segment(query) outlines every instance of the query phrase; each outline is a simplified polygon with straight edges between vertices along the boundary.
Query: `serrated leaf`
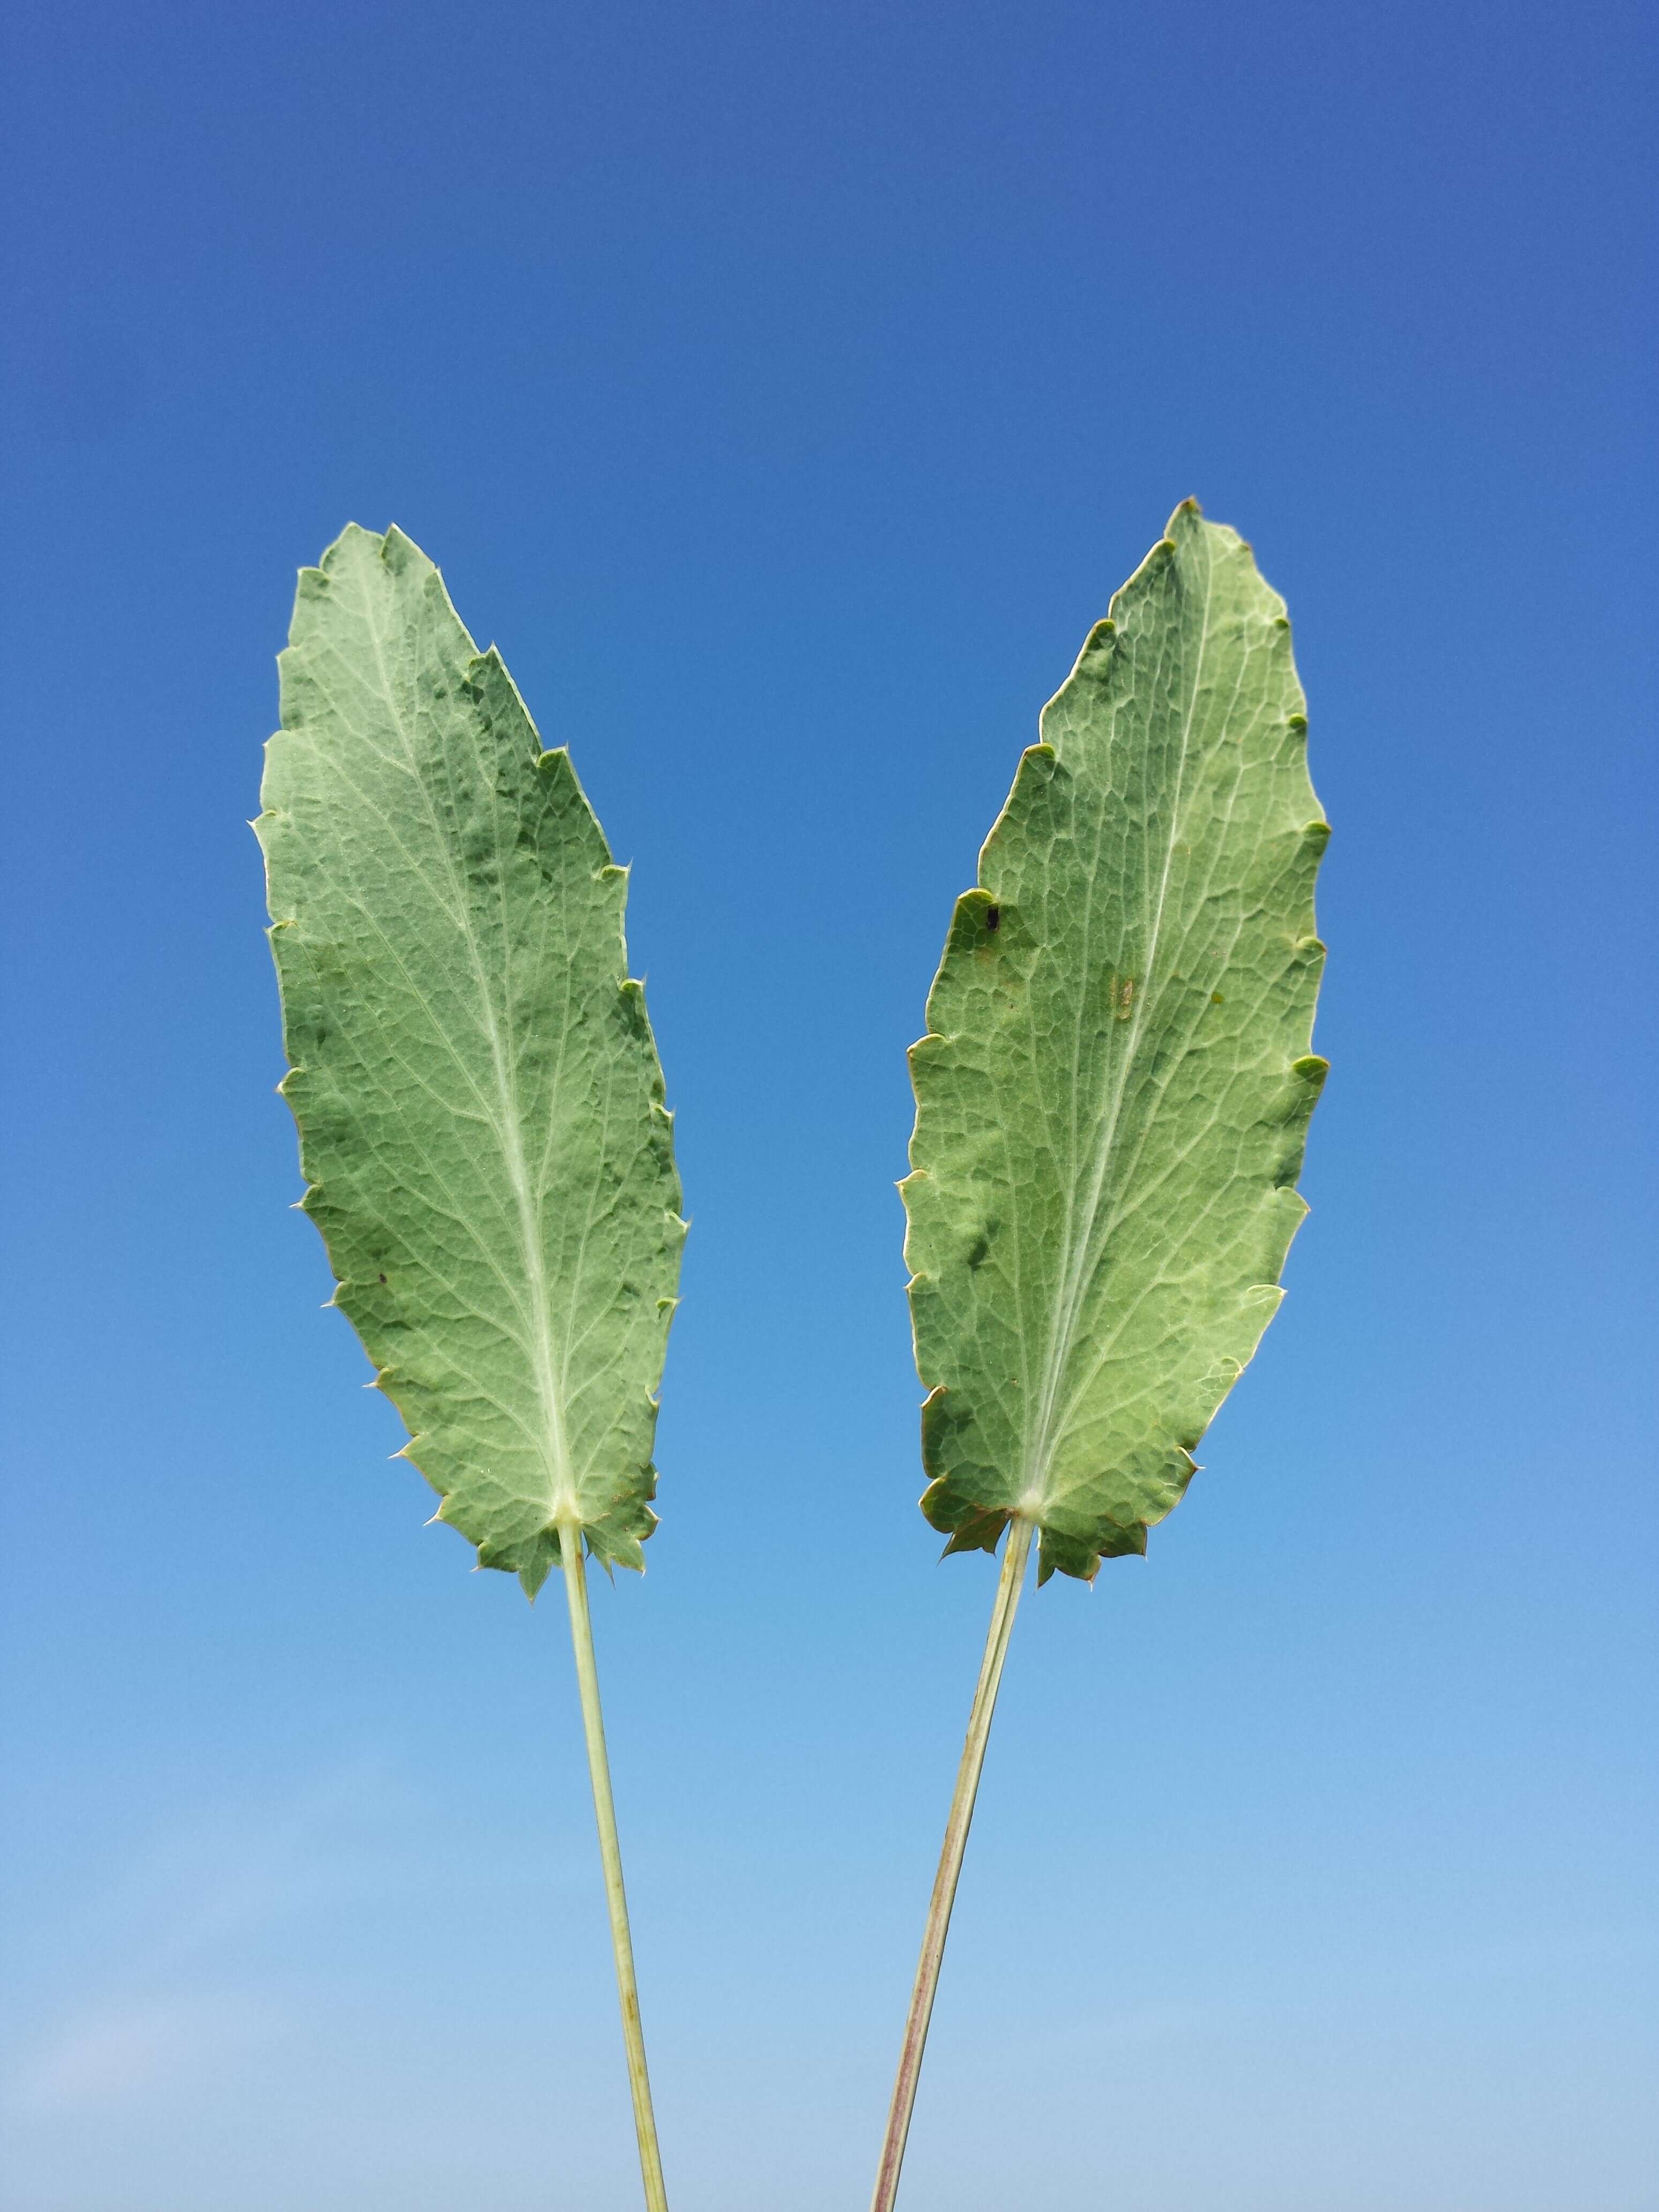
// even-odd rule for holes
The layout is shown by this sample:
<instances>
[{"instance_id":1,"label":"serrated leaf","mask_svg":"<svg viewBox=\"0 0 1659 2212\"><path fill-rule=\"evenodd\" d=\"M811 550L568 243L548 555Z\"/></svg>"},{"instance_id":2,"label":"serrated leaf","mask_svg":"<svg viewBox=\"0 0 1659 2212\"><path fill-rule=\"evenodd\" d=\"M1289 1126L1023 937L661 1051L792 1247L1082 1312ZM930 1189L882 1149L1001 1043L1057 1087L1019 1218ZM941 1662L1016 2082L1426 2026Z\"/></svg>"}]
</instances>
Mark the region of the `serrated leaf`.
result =
<instances>
[{"instance_id":1,"label":"serrated leaf","mask_svg":"<svg viewBox=\"0 0 1659 2212\"><path fill-rule=\"evenodd\" d=\"M1328 834L1306 772L1305 716L1283 603L1261 580L1247 545L1187 504L1088 638L1070 678L1049 705L981 857L979 886L960 898L911 1064L917 1110L905 1196L915 1354L923 1385L924 1512L956 1549L993 1548L1015 1511L1040 1527L1042 1570L1091 1577L1103 1557L1145 1551L1147 1529L1177 1504L1194 1468L1194 1449L1278 1306L1283 1261L1306 1207L1296 1190L1309 1119L1327 1068L1308 1048L1324 950L1314 934L1313 882Z\"/></svg>"},{"instance_id":2,"label":"serrated leaf","mask_svg":"<svg viewBox=\"0 0 1659 2212\"><path fill-rule=\"evenodd\" d=\"M602 1561L637 1566L651 1528L656 1401L684 1236L662 1078L639 983L628 978L623 931L626 871L616 866L564 750L545 750L499 655L476 650L430 561L397 529L380 537L352 526L300 580L289 647L282 657L282 728L269 744L259 821L290 1070L282 1087L299 1124L307 1210L324 1236L343 1308L411 1434L405 1452L443 1498L438 1514L477 1547L480 1565L518 1572L532 1596L560 1555L558 1524L575 1521Z\"/></svg>"}]
</instances>

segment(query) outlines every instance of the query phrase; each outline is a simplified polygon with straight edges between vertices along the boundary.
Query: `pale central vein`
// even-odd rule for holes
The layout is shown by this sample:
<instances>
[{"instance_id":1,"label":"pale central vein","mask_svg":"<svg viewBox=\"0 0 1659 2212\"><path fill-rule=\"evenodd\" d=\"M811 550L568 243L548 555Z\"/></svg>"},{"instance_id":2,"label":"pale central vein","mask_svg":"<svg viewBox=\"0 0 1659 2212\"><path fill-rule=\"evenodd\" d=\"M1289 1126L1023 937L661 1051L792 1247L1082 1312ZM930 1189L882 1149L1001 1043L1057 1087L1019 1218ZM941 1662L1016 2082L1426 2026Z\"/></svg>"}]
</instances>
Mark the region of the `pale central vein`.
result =
<instances>
[{"instance_id":1,"label":"pale central vein","mask_svg":"<svg viewBox=\"0 0 1659 2212\"><path fill-rule=\"evenodd\" d=\"M459 931L477 986L483 1029L489 1048L497 1106L495 1128L515 1212L531 1310L530 1346L532 1370L543 1416L549 1480L546 1503L550 1519L574 1508L574 1486L555 1370L551 1318L539 1217L523 1146L515 1067L501 1030L466 890L395 696L378 627L371 617L366 622L389 718L404 750L426 810L439 857L454 896Z\"/></svg>"},{"instance_id":2,"label":"pale central vein","mask_svg":"<svg viewBox=\"0 0 1659 2212\"><path fill-rule=\"evenodd\" d=\"M1099 1132L1087 1200L1079 1218L1067 1224L1054 1316L1037 1419L1032 1429L1022 1486L1028 1495L1043 1481L1054 1445L1054 1425L1061 1381L1070 1359L1087 1286L1088 1264L1095 1226L1112 1160L1124 1099L1153 994L1152 987L1179 830L1186 773L1201 688L1213 600L1213 561L1206 562L1202 617L1189 698L1183 722L1162 869L1146 941L1142 989L1132 1015L1128 1038L1095 1124Z\"/></svg>"}]
</instances>

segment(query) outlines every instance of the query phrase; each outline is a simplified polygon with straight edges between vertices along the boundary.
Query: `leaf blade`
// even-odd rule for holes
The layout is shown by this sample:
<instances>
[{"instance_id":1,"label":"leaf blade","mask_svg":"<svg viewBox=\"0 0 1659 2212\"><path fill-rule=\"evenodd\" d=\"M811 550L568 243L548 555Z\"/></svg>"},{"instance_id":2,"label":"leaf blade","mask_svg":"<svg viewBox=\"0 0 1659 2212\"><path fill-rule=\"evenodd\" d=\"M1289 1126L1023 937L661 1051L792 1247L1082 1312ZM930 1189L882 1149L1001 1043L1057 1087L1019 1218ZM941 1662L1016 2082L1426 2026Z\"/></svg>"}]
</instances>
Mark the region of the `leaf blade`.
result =
<instances>
[{"instance_id":1,"label":"leaf blade","mask_svg":"<svg viewBox=\"0 0 1659 2212\"><path fill-rule=\"evenodd\" d=\"M477 653L429 560L395 528L380 537L353 527L301 579L283 674L283 726L269 744L260 821L290 1071L282 1087L299 1124L307 1210L323 1234L344 1310L411 1434L404 1451L442 1497L438 1514L477 1545L480 1564L519 1572L532 1595L559 1557L558 1521L576 1519L597 1556L633 1566L651 1529L656 1399L684 1234L662 1078L639 984L628 977L623 925L627 872L617 867L565 752L545 750L498 654Z\"/></svg>"},{"instance_id":2,"label":"leaf blade","mask_svg":"<svg viewBox=\"0 0 1659 2212\"><path fill-rule=\"evenodd\" d=\"M1068 680L1048 706L981 854L979 885L959 899L911 1068L918 1109L905 1194L915 1354L923 1384L924 1510L957 1548L992 1548L1015 1510L1042 1529L1042 1570L1091 1577L1102 1558L1136 1551L1185 1490L1196 1444L1277 1307L1282 1261L1305 1209L1293 1186L1325 1066L1308 1050L1323 949L1313 933L1313 879L1328 834L1306 773L1305 714L1283 608L1235 533L1204 521L1189 502L1091 635Z\"/></svg>"}]
</instances>

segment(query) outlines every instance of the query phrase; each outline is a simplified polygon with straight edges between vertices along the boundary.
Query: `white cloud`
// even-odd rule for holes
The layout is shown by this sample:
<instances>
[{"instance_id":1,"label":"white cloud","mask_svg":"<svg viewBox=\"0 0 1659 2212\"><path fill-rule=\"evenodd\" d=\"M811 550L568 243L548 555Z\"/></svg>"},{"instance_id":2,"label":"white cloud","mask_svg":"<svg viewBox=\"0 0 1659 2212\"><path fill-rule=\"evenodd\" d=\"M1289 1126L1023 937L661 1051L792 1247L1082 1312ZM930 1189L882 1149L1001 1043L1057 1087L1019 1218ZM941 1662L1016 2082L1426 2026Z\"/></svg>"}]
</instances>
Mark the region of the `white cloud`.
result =
<instances>
[{"instance_id":1,"label":"white cloud","mask_svg":"<svg viewBox=\"0 0 1659 2212\"><path fill-rule=\"evenodd\" d=\"M130 2099L197 2087L204 2078L270 2041L282 2030L281 2015L260 2000L220 1996L143 2003L115 2003L83 2014L48 2033L15 2072L7 2100L20 2112L45 2118L100 2110Z\"/></svg>"}]
</instances>

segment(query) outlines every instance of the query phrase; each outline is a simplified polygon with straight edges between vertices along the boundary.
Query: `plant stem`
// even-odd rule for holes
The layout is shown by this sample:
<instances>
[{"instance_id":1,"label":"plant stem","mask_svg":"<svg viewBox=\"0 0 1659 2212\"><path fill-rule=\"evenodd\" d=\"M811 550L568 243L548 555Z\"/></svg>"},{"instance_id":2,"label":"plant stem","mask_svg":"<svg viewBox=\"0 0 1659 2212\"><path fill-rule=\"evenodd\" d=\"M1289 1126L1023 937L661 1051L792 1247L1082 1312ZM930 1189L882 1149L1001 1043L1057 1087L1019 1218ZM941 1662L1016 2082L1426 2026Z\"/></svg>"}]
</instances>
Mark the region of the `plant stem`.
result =
<instances>
[{"instance_id":1,"label":"plant stem","mask_svg":"<svg viewBox=\"0 0 1659 2212\"><path fill-rule=\"evenodd\" d=\"M1031 1522L1017 1515L1012 1517L927 1922L871 2211L893 2212L946 1937L1011 1632L1022 1589L1033 1529Z\"/></svg>"},{"instance_id":2,"label":"plant stem","mask_svg":"<svg viewBox=\"0 0 1659 2212\"><path fill-rule=\"evenodd\" d=\"M620 1852L600 1704L587 1590L584 1540L578 1524L560 1522L559 1535L587 1754L608 1905L630 2087L647 2212L668 2212L649 2085Z\"/></svg>"}]
</instances>

